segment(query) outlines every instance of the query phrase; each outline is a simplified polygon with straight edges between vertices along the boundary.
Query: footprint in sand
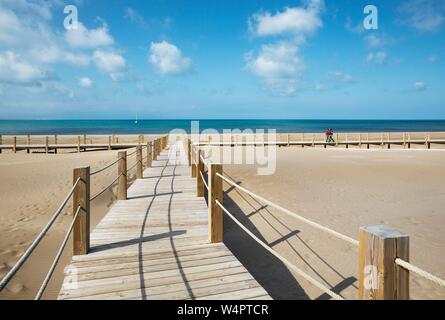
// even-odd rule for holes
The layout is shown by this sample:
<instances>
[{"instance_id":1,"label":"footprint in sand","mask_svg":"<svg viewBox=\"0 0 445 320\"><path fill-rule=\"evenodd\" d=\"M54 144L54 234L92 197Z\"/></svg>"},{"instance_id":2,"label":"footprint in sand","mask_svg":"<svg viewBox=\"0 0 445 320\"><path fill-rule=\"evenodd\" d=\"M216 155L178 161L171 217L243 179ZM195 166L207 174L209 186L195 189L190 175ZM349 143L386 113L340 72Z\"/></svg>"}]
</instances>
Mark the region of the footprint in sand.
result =
<instances>
[{"instance_id":1,"label":"footprint in sand","mask_svg":"<svg viewBox=\"0 0 445 320\"><path fill-rule=\"evenodd\" d=\"M25 286L22 284L18 282L16 282L14 283L9 285L7 288L8 291L14 294L17 294L21 292L25 289Z\"/></svg>"}]
</instances>

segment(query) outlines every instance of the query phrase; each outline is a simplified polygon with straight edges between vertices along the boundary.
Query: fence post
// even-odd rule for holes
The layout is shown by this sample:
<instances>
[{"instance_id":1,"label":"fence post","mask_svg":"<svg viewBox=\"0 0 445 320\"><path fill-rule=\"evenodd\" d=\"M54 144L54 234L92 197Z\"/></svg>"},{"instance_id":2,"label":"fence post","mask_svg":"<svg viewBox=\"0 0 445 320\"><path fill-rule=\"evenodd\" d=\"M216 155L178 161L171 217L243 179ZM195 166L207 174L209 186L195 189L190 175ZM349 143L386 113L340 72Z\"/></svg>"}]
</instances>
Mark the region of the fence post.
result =
<instances>
[{"instance_id":1,"label":"fence post","mask_svg":"<svg viewBox=\"0 0 445 320\"><path fill-rule=\"evenodd\" d=\"M30 145L31 139L30 140L30 136L28 133L27 138L27 142L28 146ZM30 151L29 147L28 148L27 147L27 152L29 155Z\"/></svg>"},{"instance_id":2,"label":"fence post","mask_svg":"<svg viewBox=\"0 0 445 320\"><path fill-rule=\"evenodd\" d=\"M195 178L197 177L197 165L196 163L197 161L196 156L197 158L197 154L196 150L193 149L193 146L190 151L191 153L191 159L192 173L192 177Z\"/></svg>"},{"instance_id":3,"label":"fence post","mask_svg":"<svg viewBox=\"0 0 445 320\"><path fill-rule=\"evenodd\" d=\"M187 150L188 162L189 166L192 166L192 155L191 140L189 139L187 139ZM192 178L193 176L193 166L192 168Z\"/></svg>"},{"instance_id":4,"label":"fence post","mask_svg":"<svg viewBox=\"0 0 445 320\"><path fill-rule=\"evenodd\" d=\"M204 195L204 182L203 184L201 173L203 173L204 169L204 163L202 163L201 156L201 150L199 149L196 154L197 158L197 167L196 171L197 183L197 187L196 191L197 197L203 197Z\"/></svg>"},{"instance_id":5,"label":"fence post","mask_svg":"<svg viewBox=\"0 0 445 320\"><path fill-rule=\"evenodd\" d=\"M108 138L108 150L112 150L111 143L112 145L112 140L110 135Z\"/></svg>"},{"instance_id":6,"label":"fence post","mask_svg":"<svg viewBox=\"0 0 445 320\"><path fill-rule=\"evenodd\" d=\"M136 148L136 159L137 163L136 172L136 178L138 179L142 179L143 177L143 172L142 153L142 146L140 145L139 144Z\"/></svg>"},{"instance_id":7,"label":"fence post","mask_svg":"<svg viewBox=\"0 0 445 320\"><path fill-rule=\"evenodd\" d=\"M151 146L150 142L147 142L146 147L147 145L147 159L146 168L151 167Z\"/></svg>"},{"instance_id":8,"label":"fence post","mask_svg":"<svg viewBox=\"0 0 445 320\"><path fill-rule=\"evenodd\" d=\"M58 136L56 135L54 135L54 141L55 145L54 152L56 155L58 151L57 144L58 146Z\"/></svg>"},{"instance_id":9,"label":"fence post","mask_svg":"<svg viewBox=\"0 0 445 320\"><path fill-rule=\"evenodd\" d=\"M73 194L73 214L75 214L79 206L81 207L73 229L73 255L81 255L89 253L90 243L90 167L80 167L73 170L73 183L77 181L78 178L80 178L79 182Z\"/></svg>"},{"instance_id":10,"label":"fence post","mask_svg":"<svg viewBox=\"0 0 445 320\"><path fill-rule=\"evenodd\" d=\"M209 241L212 243L219 243L223 241L223 219L222 210L220 206L216 204L216 200L222 204L223 200L222 179L216 175L217 173L222 174L222 164L209 163L208 186L209 186L208 195L209 221Z\"/></svg>"},{"instance_id":11,"label":"fence post","mask_svg":"<svg viewBox=\"0 0 445 320\"><path fill-rule=\"evenodd\" d=\"M0 145L3 145L2 140L2 135L0 135ZM3 149L1 147L0 150L0 154L1 154Z\"/></svg>"},{"instance_id":12,"label":"fence post","mask_svg":"<svg viewBox=\"0 0 445 320\"><path fill-rule=\"evenodd\" d=\"M17 138L15 135L13 138L13 152L16 153L17 151Z\"/></svg>"},{"instance_id":13,"label":"fence post","mask_svg":"<svg viewBox=\"0 0 445 320\"><path fill-rule=\"evenodd\" d=\"M81 140L80 136L78 136L78 145L77 152L80 152L80 148Z\"/></svg>"},{"instance_id":14,"label":"fence post","mask_svg":"<svg viewBox=\"0 0 445 320\"><path fill-rule=\"evenodd\" d=\"M118 200L127 200L127 153L126 151L122 151L118 153L118 177L119 175L118 184Z\"/></svg>"},{"instance_id":15,"label":"fence post","mask_svg":"<svg viewBox=\"0 0 445 320\"><path fill-rule=\"evenodd\" d=\"M366 300L405 300L409 299L409 271L395 264L395 259L399 258L409 262L409 236L382 225L374 226L361 227L359 235L359 299Z\"/></svg>"},{"instance_id":16,"label":"fence post","mask_svg":"<svg viewBox=\"0 0 445 320\"><path fill-rule=\"evenodd\" d=\"M45 138L45 153L48 154L49 148L49 138L47 135Z\"/></svg>"}]
</instances>

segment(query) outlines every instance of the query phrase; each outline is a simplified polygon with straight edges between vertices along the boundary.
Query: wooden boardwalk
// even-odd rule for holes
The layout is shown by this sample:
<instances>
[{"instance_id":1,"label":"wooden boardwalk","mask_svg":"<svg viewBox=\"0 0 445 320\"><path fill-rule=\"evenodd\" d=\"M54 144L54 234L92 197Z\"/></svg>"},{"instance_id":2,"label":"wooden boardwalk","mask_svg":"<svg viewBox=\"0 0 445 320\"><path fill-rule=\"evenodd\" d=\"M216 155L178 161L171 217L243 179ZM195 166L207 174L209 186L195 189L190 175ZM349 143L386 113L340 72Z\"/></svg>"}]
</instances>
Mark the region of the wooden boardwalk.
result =
<instances>
[{"instance_id":1,"label":"wooden boardwalk","mask_svg":"<svg viewBox=\"0 0 445 320\"><path fill-rule=\"evenodd\" d=\"M74 256L70 265L65 268L65 277L58 299L146 299L150 300L167 299L272 299L223 243L211 244L208 240L208 209L204 198L196 197L196 180L190 177L190 168L186 163L187 159L180 159L175 145L164 150L152 166L144 171L144 178L136 180L128 190L128 200L117 201L91 234L91 251L88 255Z\"/></svg>"}]
</instances>

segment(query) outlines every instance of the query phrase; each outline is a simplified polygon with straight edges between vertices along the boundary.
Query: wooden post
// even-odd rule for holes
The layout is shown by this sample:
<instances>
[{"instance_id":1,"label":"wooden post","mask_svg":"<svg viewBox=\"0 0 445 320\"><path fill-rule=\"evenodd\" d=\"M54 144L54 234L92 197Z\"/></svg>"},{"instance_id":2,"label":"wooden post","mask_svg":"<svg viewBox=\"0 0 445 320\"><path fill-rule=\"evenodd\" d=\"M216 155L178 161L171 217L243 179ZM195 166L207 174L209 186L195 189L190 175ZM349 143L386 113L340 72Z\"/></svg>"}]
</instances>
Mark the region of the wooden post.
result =
<instances>
[{"instance_id":1,"label":"wooden post","mask_svg":"<svg viewBox=\"0 0 445 320\"><path fill-rule=\"evenodd\" d=\"M28 133L27 138L27 142L28 146L32 143L31 142L30 136ZM30 152L30 148L28 147L27 150L28 155Z\"/></svg>"},{"instance_id":2,"label":"wooden post","mask_svg":"<svg viewBox=\"0 0 445 320\"><path fill-rule=\"evenodd\" d=\"M359 148L362 148L362 140L360 132L359 135Z\"/></svg>"},{"instance_id":3,"label":"wooden post","mask_svg":"<svg viewBox=\"0 0 445 320\"><path fill-rule=\"evenodd\" d=\"M111 150L112 149L111 145L112 141L111 136L109 136L108 139L108 150Z\"/></svg>"},{"instance_id":4,"label":"wooden post","mask_svg":"<svg viewBox=\"0 0 445 320\"><path fill-rule=\"evenodd\" d=\"M287 145L289 148L290 144L290 136L288 133L287 138Z\"/></svg>"},{"instance_id":5,"label":"wooden post","mask_svg":"<svg viewBox=\"0 0 445 320\"><path fill-rule=\"evenodd\" d=\"M192 163L192 152L191 141L189 138L187 141L187 150L188 162L189 166L192 166L193 168Z\"/></svg>"},{"instance_id":6,"label":"wooden post","mask_svg":"<svg viewBox=\"0 0 445 320\"><path fill-rule=\"evenodd\" d=\"M73 170L73 184L80 178L79 182L75 189L73 196L73 214L75 214L79 206L81 207L73 229L73 255L79 255L88 254L90 247L90 167L80 167Z\"/></svg>"},{"instance_id":7,"label":"wooden post","mask_svg":"<svg viewBox=\"0 0 445 320\"><path fill-rule=\"evenodd\" d=\"M408 134L408 149L410 149L411 145L411 136L409 132Z\"/></svg>"},{"instance_id":8,"label":"wooden post","mask_svg":"<svg viewBox=\"0 0 445 320\"><path fill-rule=\"evenodd\" d=\"M406 146L406 133L403 133L403 147L405 150Z\"/></svg>"},{"instance_id":9,"label":"wooden post","mask_svg":"<svg viewBox=\"0 0 445 320\"><path fill-rule=\"evenodd\" d=\"M81 138L82 137L78 136L78 146L77 150L79 153L81 149L80 146L81 142Z\"/></svg>"},{"instance_id":10,"label":"wooden post","mask_svg":"<svg viewBox=\"0 0 445 320\"><path fill-rule=\"evenodd\" d=\"M348 135L346 132L346 136L345 139L346 145L345 146L347 150L349 147L348 139Z\"/></svg>"},{"instance_id":11,"label":"wooden post","mask_svg":"<svg viewBox=\"0 0 445 320\"><path fill-rule=\"evenodd\" d=\"M426 140L426 144L428 149L432 148L431 147L430 136L428 133Z\"/></svg>"},{"instance_id":12,"label":"wooden post","mask_svg":"<svg viewBox=\"0 0 445 320\"><path fill-rule=\"evenodd\" d=\"M13 152L16 153L17 151L17 138L15 135L13 138Z\"/></svg>"},{"instance_id":13,"label":"wooden post","mask_svg":"<svg viewBox=\"0 0 445 320\"><path fill-rule=\"evenodd\" d=\"M197 184L196 193L197 197L203 197L204 195L204 185L201 174L202 173L204 172L204 165L201 160L201 150L197 150L196 157L197 155L197 159L196 160L198 164L197 165L196 174L197 180Z\"/></svg>"},{"instance_id":14,"label":"wooden post","mask_svg":"<svg viewBox=\"0 0 445 320\"><path fill-rule=\"evenodd\" d=\"M48 154L49 148L49 138L47 135L45 138L45 153Z\"/></svg>"},{"instance_id":15,"label":"wooden post","mask_svg":"<svg viewBox=\"0 0 445 320\"><path fill-rule=\"evenodd\" d=\"M192 177L196 178L197 176L197 163L196 165L197 159L196 160L197 154L197 152L192 147L191 152L191 158L192 164L191 171Z\"/></svg>"},{"instance_id":16,"label":"wooden post","mask_svg":"<svg viewBox=\"0 0 445 320\"><path fill-rule=\"evenodd\" d=\"M118 184L118 200L127 200L127 155L126 151L122 151L118 153L118 177L119 175Z\"/></svg>"},{"instance_id":17,"label":"wooden post","mask_svg":"<svg viewBox=\"0 0 445 320\"><path fill-rule=\"evenodd\" d=\"M137 163L136 168L136 178L138 179L142 179L143 177L143 172L142 153L142 146L140 145L139 144L136 148L136 159Z\"/></svg>"},{"instance_id":18,"label":"wooden post","mask_svg":"<svg viewBox=\"0 0 445 320\"><path fill-rule=\"evenodd\" d=\"M216 204L216 201L223 203L222 179L216 175L217 173L222 174L222 165L220 164L211 163L208 170L209 174L208 184L209 188L208 193L209 223L209 241L212 243L219 243L223 241L223 217L222 210L220 206Z\"/></svg>"},{"instance_id":19,"label":"wooden post","mask_svg":"<svg viewBox=\"0 0 445 320\"><path fill-rule=\"evenodd\" d=\"M2 142L2 135L0 135L0 145L4 144ZM3 149L1 147L0 150L0 154L1 154Z\"/></svg>"},{"instance_id":20,"label":"wooden post","mask_svg":"<svg viewBox=\"0 0 445 320\"><path fill-rule=\"evenodd\" d=\"M409 300L409 271L395 264L395 259L399 258L409 262L409 236L382 225L375 226L361 227L359 235L359 299L366 300Z\"/></svg>"},{"instance_id":21,"label":"wooden post","mask_svg":"<svg viewBox=\"0 0 445 320\"><path fill-rule=\"evenodd\" d=\"M87 143L87 137L85 133L83 136L83 144L86 145Z\"/></svg>"},{"instance_id":22,"label":"wooden post","mask_svg":"<svg viewBox=\"0 0 445 320\"><path fill-rule=\"evenodd\" d=\"M58 139L57 135L54 135L54 141L55 145L54 152L56 155L58 151L57 144L58 146Z\"/></svg>"},{"instance_id":23,"label":"wooden post","mask_svg":"<svg viewBox=\"0 0 445 320\"><path fill-rule=\"evenodd\" d=\"M147 161L146 165L147 167L151 167L152 163L152 156L151 143L149 142L147 142Z\"/></svg>"}]
</instances>

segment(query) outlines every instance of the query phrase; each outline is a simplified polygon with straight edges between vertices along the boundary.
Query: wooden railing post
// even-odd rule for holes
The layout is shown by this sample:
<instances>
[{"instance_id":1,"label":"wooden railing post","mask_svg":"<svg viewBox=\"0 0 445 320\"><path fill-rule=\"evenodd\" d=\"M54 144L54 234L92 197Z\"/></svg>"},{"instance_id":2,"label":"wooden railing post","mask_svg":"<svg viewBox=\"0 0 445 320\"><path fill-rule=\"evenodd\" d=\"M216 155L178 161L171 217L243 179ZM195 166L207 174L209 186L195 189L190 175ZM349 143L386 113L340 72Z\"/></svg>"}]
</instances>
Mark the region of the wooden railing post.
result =
<instances>
[{"instance_id":1,"label":"wooden railing post","mask_svg":"<svg viewBox=\"0 0 445 320\"><path fill-rule=\"evenodd\" d=\"M216 204L216 201L223 203L222 179L216 175L217 173L222 174L222 164L210 163L208 171L208 184L209 188L208 193L209 223L209 241L212 243L218 243L223 241L223 219L222 210L220 206Z\"/></svg>"},{"instance_id":2,"label":"wooden railing post","mask_svg":"<svg viewBox=\"0 0 445 320\"><path fill-rule=\"evenodd\" d=\"M204 173L204 163L202 163L201 156L201 150L198 149L196 155L197 159L196 160L198 164L197 165L196 173L197 181L197 186L196 193L197 197L203 197L204 195L204 184L202 180L202 175L200 175Z\"/></svg>"},{"instance_id":3,"label":"wooden railing post","mask_svg":"<svg viewBox=\"0 0 445 320\"><path fill-rule=\"evenodd\" d=\"M2 135L0 135L0 145L4 144L2 142ZM0 154L1 154L3 149L1 147L0 150Z\"/></svg>"},{"instance_id":4,"label":"wooden railing post","mask_svg":"<svg viewBox=\"0 0 445 320\"><path fill-rule=\"evenodd\" d=\"M55 145L54 152L56 155L58 151L57 144L58 146L58 136L56 135L54 135L54 141Z\"/></svg>"},{"instance_id":5,"label":"wooden railing post","mask_svg":"<svg viewBox=\"0 0 445 320\"><path fill-rule=\"evenodd\" d=\"M73 183L75 183L79 177L80 180L73 194L73 214L77 213L77 209L80 205L81 208L77 217L73 230L73 255L79 255L88 254L90 247L90 167L82 167L78 168L75 168L73 172Z\"/></svg>"},{"instance_id":6,"label":"wooden railing post","mask_svg":"<svg viewBox=\"0 0 445 320\"><path fill-rule=\"evenodd\" d=\"M361 227L359 235L359 299L366 300L405 300L409 299L409 271L399 266L395 263L395 259L399 258L409 262L409 238L407 235L391 229L385 226L380 225L378 226Z\"/></svg>"},{"instance_id":7,"label":"wooden railing post","mask_svg":"<svg viewBox=\"0 0 445 320\"><path fill-rule=\"evenodd\" d=\"M13 152L16 153L17 151L17 138L15 135L13 138Z\"/></svg>"},{"instance_id":8,"label":"wooden railing post","mask_svg":"<svg viewBox=\"0 0 445 320\"><path fill-rule=\"evenodd\" d=\"M197 163L196 165L197 159L197 153L192 146L190 152L191 153L190 157L191 165L191 170L192 176L194 179L197 175Z\"/></svg>"},{"instance_id":9,"label":"wooden railing post","mask_svg":"<svg viewBox=\"0 0 445 320\"><path fill-rule=\"evenodd\" d=\"M143 177L143 172L142 153L142 146L140 145L136 147L136 159L137 163L136 168L136 178L138 179L142 179Z\"/></svg>"},{"instance_id":10,"label":"wooden railing post","mask_svg":"<svg viewBox=\"0 0 445 320\"><path fill-rule=\"evenodd\" d=\"M118 184L118 200L127 200L127 153L126 151L122 151L118 153L118 177L119 175Z\"/></svg>"},{"instance_id":11,"label":"wooden railing post","mask_svg":"<svg viewBox=\"0 0 445 320\"><path fill-rule=\"evenodd\" d=\"M83 144L86 145L87 143L87 137L85 133L83 136Z\"/></svg>"},{"instance_id":12,"label":"wooden railing post","mask_svg":"<svg viewBox=\"0 0 445 320\"><path fill-rule=\"evenodd\" d=\"M152 150L151 143L149 142L147 142L147 162L146 166L149 167L151 167L152 163Z\"/></svg>"},{"instance_id":13,"label":"wooden railing post","mask_svg":"<svg viewBox=\"0 0 445 320\"><path fill-rule=\"evenodd\" d=\"M48 154L49 150L49 138L47 135L45 138L45 153Z\"/></svg>"},{"instance_id":14,"label":"wooden railing post","mask_svg":"<svg viewBox=\"0 0 445 320\"><path fill-rule=\"evenodd\" d=\"M29 146L31 143L30 135L28 133L27 138L27 145ZM28 146L27 151L28 155L30 153L30 149Z\"/></svg>"},{"instance_id":15,"label":"wooden railing post","mask_svg":"<svg viewBox=\"0 0 445 320\"><path fill-rule=\"evenodd\" d=\"M187 152L188 162L189 166L192 166L192 157L191 140L189 139L187 139ZM193 178L193 173L192 176Z\"/></svg>"},{"instance_id":16,"label":"wooden railing post","mask_svg":"<svg viewBox=\"0 0 445 320\"><path fill-rule=\"evenodd\" d=\"M80 152L81 148L80 146L81 142L81 138L82 137L78 136L78 145L77 152Z\"/></svg>"}]
</instances>

